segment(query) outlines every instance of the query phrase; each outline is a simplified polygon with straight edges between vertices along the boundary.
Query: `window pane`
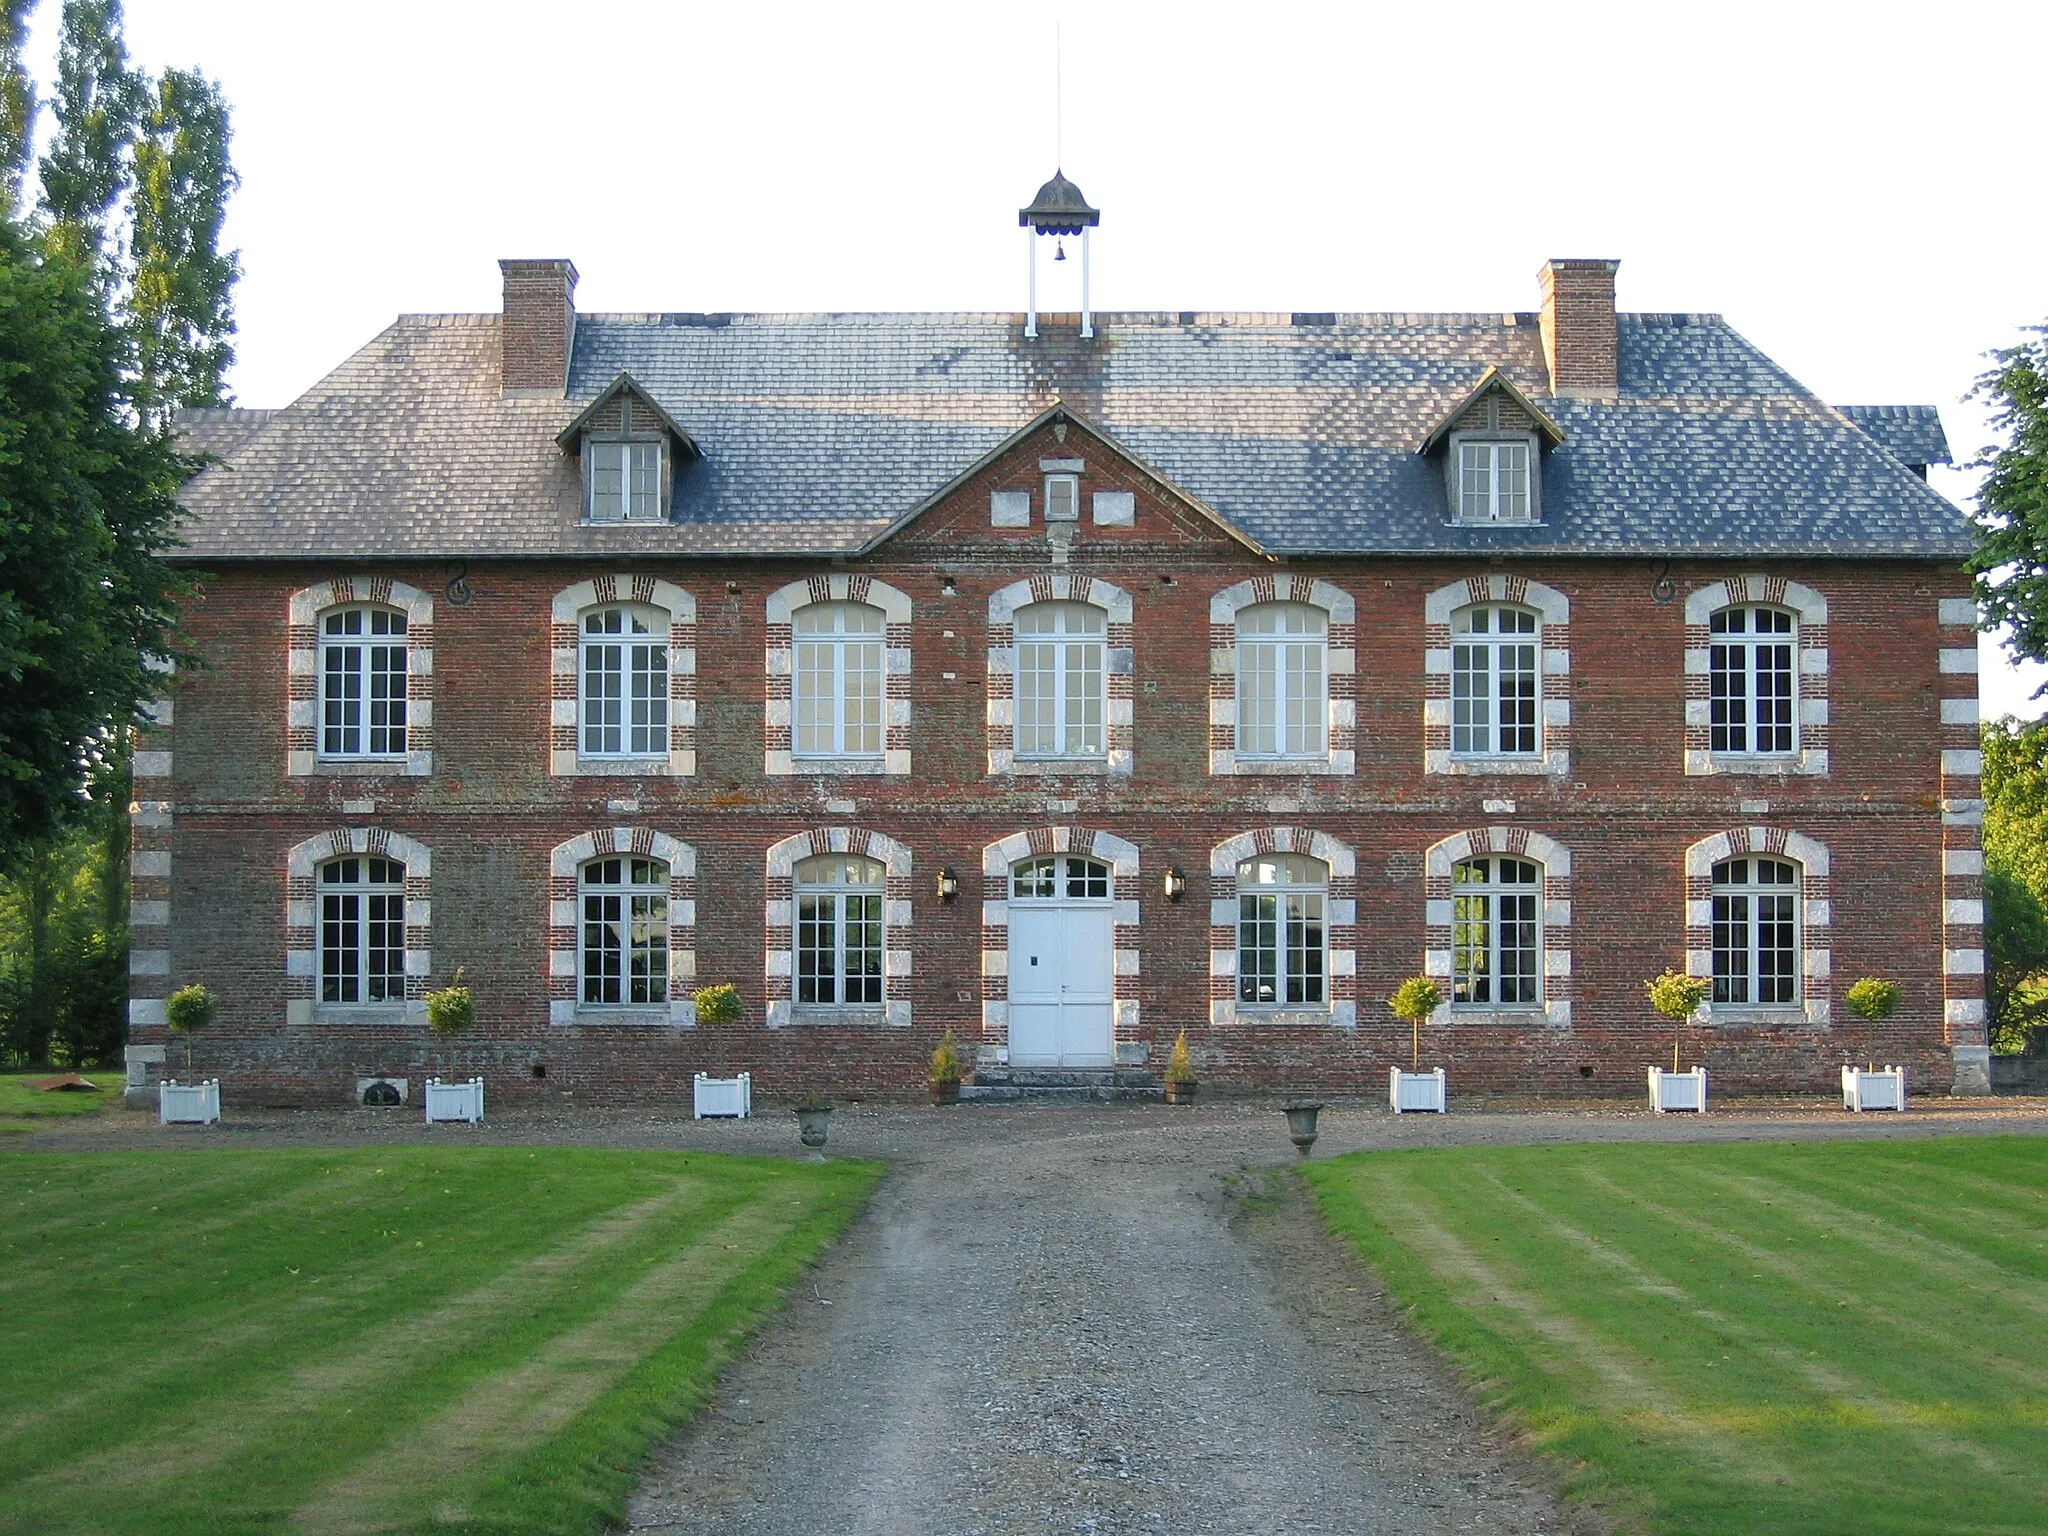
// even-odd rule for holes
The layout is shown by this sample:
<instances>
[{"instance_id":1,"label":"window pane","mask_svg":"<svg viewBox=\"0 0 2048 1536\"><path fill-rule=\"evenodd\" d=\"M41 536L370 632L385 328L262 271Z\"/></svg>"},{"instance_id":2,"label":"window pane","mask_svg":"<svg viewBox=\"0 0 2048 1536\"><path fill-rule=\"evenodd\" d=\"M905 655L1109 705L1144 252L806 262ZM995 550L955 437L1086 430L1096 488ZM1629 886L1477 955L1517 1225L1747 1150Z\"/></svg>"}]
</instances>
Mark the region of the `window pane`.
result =
<instances>
[{"instance_id":1,"label":"window pane","mask_svg":"<svg viewBox=\"0 0 2048 1536\"><path fill-rule=\"evenodd\" d=\"M1495 446L1497 470L1497 517L1501 520L1527 520L1529 513L1529 475L1528 446L1524 443L1502 443Z\"/></svg>"},{"instance_id":2,"label":"window pane","mask_svg":"<svg viewBox=\"0 0 2048 1536\"><path fill-rule=\"evenodd\" d=\"M590 516L593 521L617 521L623 518L625 507L624 445L616 443L586 442L585 451L590 457Z\"/></svg>"},{"instance_id":3,"label":"window pane","mask_svg":"<svg viewBox=\"0 0 2048 1536\"><path fill-rule=\"evenodd\" d=\"M1542 1002L1540 905L1542 870L1533 862L1511 858L1463 860L1452 869L1452 1001L1461 1005L1536 1006Z\"/></svg>"},{"instance_id":4,"label":"window pane","mask_svg":"<svg viewBox=\"0 0 2048 1536\"><path fill-rule=\"evenodd\" d=\"M1280 692L1279 647L1267 642L1240 645L1239 653L1238 706L1238 750L1246 754L1273 755L1279 751L1278 717Z\"/></svg>"},{"instance_id":5,"label":"window pane","mask_svg":"<svg viewBox=\"0 0 2048 1536\"><path fill-rule=\"evenodd\" d=\"M1492 461L1490 445L1469 443L1460 446L1460 518L1465 521L1484 521L1491 519L1492 497Z\"/></svg>"},{"instance_id":6,"label":"window pane","mask_svg":"<svg viewBox=\"0 0 2048 1536\"><path fill-rule=\"evenodd\" d=\"M635 520L660 520L659 473L661 450L659 444L642 442L625 445L630 463L630 474L626 489L625 516Z\"/></svg>"}]
</instances>

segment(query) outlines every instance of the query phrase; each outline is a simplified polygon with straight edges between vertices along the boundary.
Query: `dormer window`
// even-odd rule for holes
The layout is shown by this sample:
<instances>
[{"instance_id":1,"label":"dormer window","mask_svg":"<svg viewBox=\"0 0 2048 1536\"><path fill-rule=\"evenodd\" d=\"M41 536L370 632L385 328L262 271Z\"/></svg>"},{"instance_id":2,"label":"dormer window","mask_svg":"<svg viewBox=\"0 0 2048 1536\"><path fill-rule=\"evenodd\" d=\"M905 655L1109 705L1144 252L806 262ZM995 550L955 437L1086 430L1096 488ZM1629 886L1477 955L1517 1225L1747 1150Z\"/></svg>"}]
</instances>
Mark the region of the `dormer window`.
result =
<instances>
[{"instance_id":1,"label":"dormer window","mask_svg":"<svg viewBox=\"0 0 2048 1536\"><path fill-rule=\"evenodd\" d=\"M592 523L659 522L666 518L666 444L659 440L614 441L586 438L583 449L587 490L587 516Z\"/></svg>"},{"instance_id":2,"label":"dormer window","mask_svg":"<svg viewBox=\"0 0 2048 1536\"><path fill-rule=\"evenodd\" d=\"M1455 442L1458 520L1465 523L1533 522L1534 518L1531 471L1535 443L1528 436L1497 440L1460 438Z\"/></svg>"}]
</instances>

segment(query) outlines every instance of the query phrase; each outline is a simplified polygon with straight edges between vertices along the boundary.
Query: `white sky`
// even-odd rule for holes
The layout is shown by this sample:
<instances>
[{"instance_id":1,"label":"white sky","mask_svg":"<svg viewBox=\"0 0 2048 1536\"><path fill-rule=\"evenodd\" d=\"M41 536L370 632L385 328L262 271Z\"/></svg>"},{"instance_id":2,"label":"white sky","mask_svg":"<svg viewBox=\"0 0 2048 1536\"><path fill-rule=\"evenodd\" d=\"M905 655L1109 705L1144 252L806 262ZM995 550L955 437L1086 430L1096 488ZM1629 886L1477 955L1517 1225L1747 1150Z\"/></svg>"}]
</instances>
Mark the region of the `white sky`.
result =
<instances>
[{"instance_id":1,"label":"white sky","mask_svg":"<svg viewBox=\"0 0 2048 1536\"><path fill-rule=\"evenodd\" d=\"M2039 193L2040 61L2048 55L2048 5L2011 3L1462 4L1134 3L968 5L389 0L127 0L130 52L145 68L197 64L226 88L242 180L226 236L243 254L236 392L248 405L284 404L402 311L496 310L499 256L569 256L579 267L583 310L1022 309L1024 251L1014 217L1059 158L1103 215L1094 258L1097 309L1514 310L1536 307L1535 269L1548 256L1618 256L1623 308L1718 311L1831 402L1937 404L1960 458L1988 440L1981 410L1961 402L1989 350L2048 316L2048 201ZM1987 714L2041 709L1988 641L1983 686ZM47 81L61 0L41 0L34 59ZM1054 112L1054 21L1064 17L1064 143ZM1055 287L1041 262L1041 307L1076 307ZM1975 477L1936 471L1941 489L1961 500Z\"/></svg>"}]
</instances>

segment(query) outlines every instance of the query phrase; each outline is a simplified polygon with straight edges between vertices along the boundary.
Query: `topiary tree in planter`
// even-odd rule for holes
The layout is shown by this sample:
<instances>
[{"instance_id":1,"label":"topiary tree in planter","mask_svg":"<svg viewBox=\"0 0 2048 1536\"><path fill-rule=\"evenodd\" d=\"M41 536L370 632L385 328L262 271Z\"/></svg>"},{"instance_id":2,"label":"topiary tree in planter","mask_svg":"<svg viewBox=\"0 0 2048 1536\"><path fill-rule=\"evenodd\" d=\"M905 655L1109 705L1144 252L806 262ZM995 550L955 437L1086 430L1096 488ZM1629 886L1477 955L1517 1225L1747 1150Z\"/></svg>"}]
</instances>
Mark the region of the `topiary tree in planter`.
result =
<instances>
[{"instance_id":1,"label":"topiary tree in planter","mask_svg":"<svg viewBox=\"0 0 2048 1536\"><path fill-rule=\"evenodd\" d=\"M713 984L698 990L693 998L696 1022L706 1025L723 1025L739 1022L743 1012L743 1006L737 988L731 984Z\"/></svg>"},{"instance_id":2,"label":"topiary tree in planter","mask_svg":"<svg viewBox=\"0 0 2048 1536\"><path fill-rule=\"evenodd\" d=\"M1163 1074L1168 1103L1181 1103L1192 1099L1198 1091L1198 1079L1192 1065L1185 1029L1178 1033Z\"/></svg>"},{"instance_id":3,"label":"topiary tree in planter","mask_svg":"<svg viewBox=\"0 0 2048 1536\"><path fill-rule=\"evenodd\" d=\"M1851 985L1845 994L1845 1000L1851 1011L1866 1022L1866 1070L1874 1071L1874 1038L1877 1024L1895 1015L1901 1001L1902 989L1897 982L1866 976Z\"/></svg>"},{"instance_id":4,"label":"topiary tree in planter","mask_svg":"<svg viewBox=\"0 0 2048 1536\"><path fill-rule=\"evenodd\" d=\"M1672 1022L1674 1028L1673 1073L1680 1071L1682 1034L1684 1024L1708 999L1712 987L1705 979L1685 973L1669 970L1644 983L1651 1005L1659 1014Z\"/></svg>"},{"instance_id":5,"label":"topiary tree in planter","mask_svg":"<svg viewBox=\"0 0 2048 1536\"><path fill-rule=\"evenodd\" d=\"M475 1006L472 992L464 983L464 969L459 967L447 988L428 993L425 999L426 1020L431 1031L444 1038L454 1038L467 1033L475 1024Z\"/></svg>"},{"instance_id":6,"label":"topiary tree in planter","mask_svg":"<svg viewBox=\"0 0 2048 1536\"><path fill-rule=\"evenodd\" d=\"M1419 1071L1419 1044L1421 1027L1444 1001L1441 988L1431 977L1418 975L1401 982L1387 1002L1390 1010L1396 1017L1411 1023L1411 1070Z\"/></svg>"},{"instance_id":7,"label":"topiary tree in planter","mask_svg":"<svg viewBox=\"0 0 2048 1536\"><path fill-rule=\"evenodd\" d=\"M209 989L200 983L193 983L172 993L166 1002L166 1021L171 1032L182 1037L186 1045L188 1076L193 1070L193 1036L210 1026L217 1016L217 1003Z\"/></svg>"},{"instance_id":8,"label":"topiary tree in planter","mask_svg":"<svg viewBox=\"0 0 2048 1536\"><path fill-rule=\"evenodd\" d=\"M928 1067L928 1084L934 1104L957 1103L962 1075L962 1064L955 1035L949 1026L943 1032L931 1055Z\"/></svg>"}]
</instances>

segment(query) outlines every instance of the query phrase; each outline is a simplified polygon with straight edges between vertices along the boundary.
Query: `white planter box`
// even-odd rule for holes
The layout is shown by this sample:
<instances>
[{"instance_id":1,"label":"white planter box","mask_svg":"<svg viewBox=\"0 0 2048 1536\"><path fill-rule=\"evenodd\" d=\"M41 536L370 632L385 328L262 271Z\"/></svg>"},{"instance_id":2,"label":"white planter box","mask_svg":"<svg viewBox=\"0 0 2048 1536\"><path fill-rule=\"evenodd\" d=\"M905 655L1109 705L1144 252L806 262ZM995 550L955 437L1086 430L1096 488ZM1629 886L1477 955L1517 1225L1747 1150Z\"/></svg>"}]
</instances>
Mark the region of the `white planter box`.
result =
<instances>
[{"instance_id":1,"label":"white planter box","mask_svg":"<svg viewBox=\"0 0 2048 1536\"><path fill-rule=\"evenodd\" d=\"M467 1082L445 1083L436 1077L426 1080L424 1095L425 1119L428 1123L439 1122L480 1123L484 1114L484 1083L480 1077Z\"/></svg>"},{"instance_id":2,"label":"white planter box","mask_svg":"<svg viewBox=\"0 0 2048 1536\"><path fill-rule=\"evenodd\" d=\"M219 1080L208 1080L195 1084L182 1084L169 1080L161 1084L158 1091L160 1124L191 1123L207 1124L216 1123L220 1117Z\"/></svg>"},{"instance_id":3,"label":"white planter box","mask_svg":"<svg viewBox=\"0 0 2048 1536\"><path fill-rule=\"evenodd\" d=\"M1700 1067L1684 1072L1673 1072L1653 1066L1648 1069L1648 1086L1653 1109L1658 1113L1681 1111L1705 1113L1707 1109L1708 1083L1706 1069Z\"/></svg>"},{"instance_id":4,"label":"white planter box","mask_svg":"<svg viewBox=\"0 0 2048 1536\"><path fill-rule=\"evenodd\" d=\"M1858 1112L1869 1110L1905 1111L1906 1105L1906 1085L1904 1067L1889 1066L1878 1070L1866 1070L1844 1065L1842 1072L1842 1089L1845 1108Z\"/></svg>"},{"instance_id":5,"label":"white planter box","mask_svg":"<svg viewBox=\"0 0 2048 1536\"><path fill-rule=\"evenodd\" d=\"M751 1074L743 1072L736 1077L728 1079L713 1078L698 1072L694 1079L694 1093L693 1118L747 1118L751 1111Z\"/></svg>"},{"instance_id":6,"label":"white planter box","mask_svg":"<svg viewBox=\"0 0 2048 1536\"><path fill-rule=\"evenodd\" d=\"M1392 1067L1390 1079L1390 1105L1395 1113L1420 1112L1447 1113L1446 1072L1442 1067L1425 1072L1406 1072Z\"/></svg>"}]
</instances>

